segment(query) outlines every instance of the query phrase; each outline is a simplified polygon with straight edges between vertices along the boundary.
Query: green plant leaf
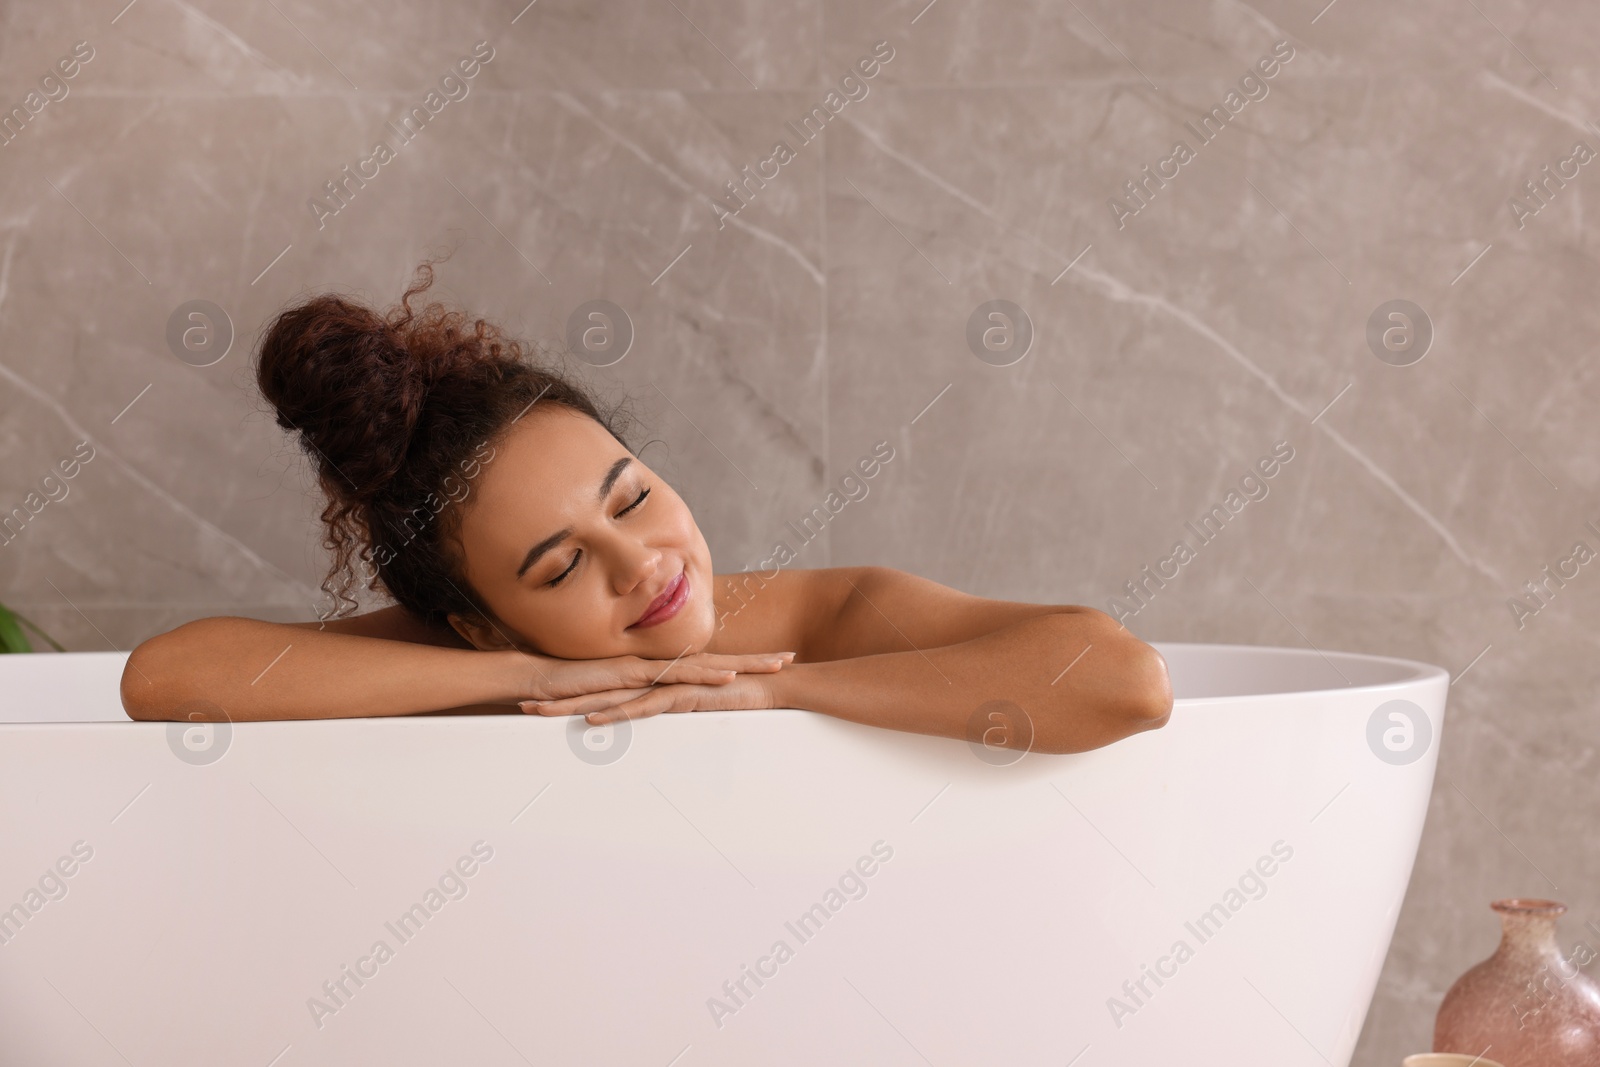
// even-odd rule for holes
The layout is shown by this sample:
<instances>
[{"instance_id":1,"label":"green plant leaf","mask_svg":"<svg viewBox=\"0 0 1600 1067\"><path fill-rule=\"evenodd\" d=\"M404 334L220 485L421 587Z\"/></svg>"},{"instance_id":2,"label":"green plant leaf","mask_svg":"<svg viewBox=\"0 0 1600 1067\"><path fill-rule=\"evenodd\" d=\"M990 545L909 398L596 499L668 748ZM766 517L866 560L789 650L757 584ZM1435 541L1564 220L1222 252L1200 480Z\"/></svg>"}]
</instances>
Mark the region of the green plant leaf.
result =
<instances>
[{"instance_id":1,"label":"green plant leaf","mask_svg":"<svg viewBox=\"0 0 1600 1067\"><path fill-rule=\"evenodd\" d=\"M14 613L0 604L0 653L24 653L31 652L32 648Z\"/></svg>"},{"instance_id":2,"label":"green plant leaf","mask_svg":"<svg viewBox=\"0 0 1600 1067\"><path fill-rule=\"evenodd\" d=\"M17 621L42 638L58 652L66 652L65 648L36 624L19 613L11 612ZM0 605L1 610L4 605Z\"/></svg>"}]
</instances>

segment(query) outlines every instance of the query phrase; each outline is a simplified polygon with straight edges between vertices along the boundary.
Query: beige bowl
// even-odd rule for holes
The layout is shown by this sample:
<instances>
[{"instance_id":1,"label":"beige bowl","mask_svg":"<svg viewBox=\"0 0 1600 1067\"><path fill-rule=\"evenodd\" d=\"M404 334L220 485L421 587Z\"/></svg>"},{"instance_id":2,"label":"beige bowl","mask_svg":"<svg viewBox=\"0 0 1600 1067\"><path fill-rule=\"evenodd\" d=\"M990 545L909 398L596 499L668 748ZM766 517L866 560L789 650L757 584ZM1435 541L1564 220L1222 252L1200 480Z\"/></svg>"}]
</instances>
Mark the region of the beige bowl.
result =
<instances>
[{"instance_id":1,"label":"beige bowl","mask_svg":"<svg viewBox=\"0 0 1600 1067\"><path fill-rule=\"evenodd\" d=\"M1456 1053L1434 1053L1430 1052L1406 1056L1401 1067L1504 1067L1495 1061L1486 1058Z\"/></svg>"}]
</instances>

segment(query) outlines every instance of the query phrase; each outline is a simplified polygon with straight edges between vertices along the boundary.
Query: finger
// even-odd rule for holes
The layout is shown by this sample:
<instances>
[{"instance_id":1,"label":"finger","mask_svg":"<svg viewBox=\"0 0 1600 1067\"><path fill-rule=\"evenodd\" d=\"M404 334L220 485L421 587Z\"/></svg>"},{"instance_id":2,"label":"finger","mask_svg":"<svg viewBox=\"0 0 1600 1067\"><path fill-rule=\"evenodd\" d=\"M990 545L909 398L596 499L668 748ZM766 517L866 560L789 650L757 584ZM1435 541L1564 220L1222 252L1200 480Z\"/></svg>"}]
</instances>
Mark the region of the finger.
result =
<instances>
[{"instance_id":1,"label":"finger","mask_svg":"<svg viewBox=\"0 0 1600 1067\"><path fill-rule=\"evenodd\" d=\"M556 699L530 699L519 702L519 708L525 713L552 716L583 714L608 708L651 691L651 687L607 690Z\"/></svg>"},{"instance_id":2,"label":"finger","mask_svg":"<svg viewBox=\"0 0 1600 1067\"><path fill-rule=\"evenodd\" d=\"M697 684L720 685L730 682L737 677L738 672L733 669L719 668L702 664L653 660L647 660L642 664L639 676L640 680L657 684Z\"/></svg>"},{"instance_id":3,"label":"finger","mask_svg":"<svg viewBox=\"0 0 1600 1067\"><path fill-rule=\"evenodd\" d=\"M724 684L737 676L736 672L716 669L680 660L655 660L630 655L576 662L563 678L560 687L534 691L537 699L552 701L579 697L626 688L647 689L651 686L671 682L686 682L711 685Z\"/></svg>"},{"instance_id":4,"label":"finger","mask_svg":"<svg viewBox=\"0 0 1600 1067\"><path fill-rule=\"evenodd\" d=\"M772 672L795 660L796 653L791 651L754 654L728 655L703 653L687 658L725 670L729 669L742 673Z\"/></svg>"},{"instance_id":5,"label":"finger","mask_svg":"<svg viewBox=\"0 0 1600 1067\"><path fill-rule=\"evenodd\" d=\"M767 673L779 671L795 657L792 651L749 655L714 655L700 654L677 661L645 661L643 675L649 675L646 680L659 684L667 683L688 684L725 684L733 680L738 673Z\"/></svg>"},{"instance_id":6,"label":"finger","mask_svg":"<svg viewBox=\"0 0 1600 1067\"><path fill-rule=\"evenodd\" d=\"M687 695L693 701L686 687L673 687L664 689L658 689L639 697L621 702L609 708L597 710L587 713L584 719L591 725L604 725L624 719L640 719L661 713L677 710ZM683 706L692 707L692 702Z\"/></svg>"}]
</instances>

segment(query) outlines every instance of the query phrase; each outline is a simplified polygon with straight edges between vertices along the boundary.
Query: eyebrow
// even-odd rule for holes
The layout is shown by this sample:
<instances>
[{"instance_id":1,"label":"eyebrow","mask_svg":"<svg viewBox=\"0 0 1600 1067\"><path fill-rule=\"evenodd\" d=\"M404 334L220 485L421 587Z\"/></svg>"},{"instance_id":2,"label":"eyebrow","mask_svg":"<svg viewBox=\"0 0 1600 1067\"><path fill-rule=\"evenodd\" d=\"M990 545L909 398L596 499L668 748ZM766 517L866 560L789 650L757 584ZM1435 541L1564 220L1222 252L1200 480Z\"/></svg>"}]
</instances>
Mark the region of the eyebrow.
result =
<instances>
[{"instance_id":1,"label":"eyebrow","mask_svg":"<svg viewBox=\"0 0 1600 1067\"><path fill-rule=\"evenodd\" d=\"M516 573L518 580L547 553L572 535L573 530L568 527L544 539L529 549ZM624 471L634 461L632 456L624 456L616 461L609 467L598 488L597 500L603 503Z\"/></svg>"}]
</instances>

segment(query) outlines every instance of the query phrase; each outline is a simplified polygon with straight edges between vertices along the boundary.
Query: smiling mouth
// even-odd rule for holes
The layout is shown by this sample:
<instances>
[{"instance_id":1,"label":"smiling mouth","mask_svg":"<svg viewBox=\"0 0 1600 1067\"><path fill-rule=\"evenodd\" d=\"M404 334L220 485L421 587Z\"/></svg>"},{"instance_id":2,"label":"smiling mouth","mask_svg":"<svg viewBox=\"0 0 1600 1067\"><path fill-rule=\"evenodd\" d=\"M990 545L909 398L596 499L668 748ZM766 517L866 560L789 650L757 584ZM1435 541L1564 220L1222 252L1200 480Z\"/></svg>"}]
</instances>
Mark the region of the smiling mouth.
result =
<instances>
[{"instance_id":1,"label":"smiling mouth","mask_svg":"<svg viewBox=\"0 0 1600 1067\"><path fill-rule=\"evenodd\" d=\"M648 627L667 621L679 613L686 602L690 591L687 575L685 568L651 604L645 613L627 629L635 629Z\"/></svg>"}]
</instances>

